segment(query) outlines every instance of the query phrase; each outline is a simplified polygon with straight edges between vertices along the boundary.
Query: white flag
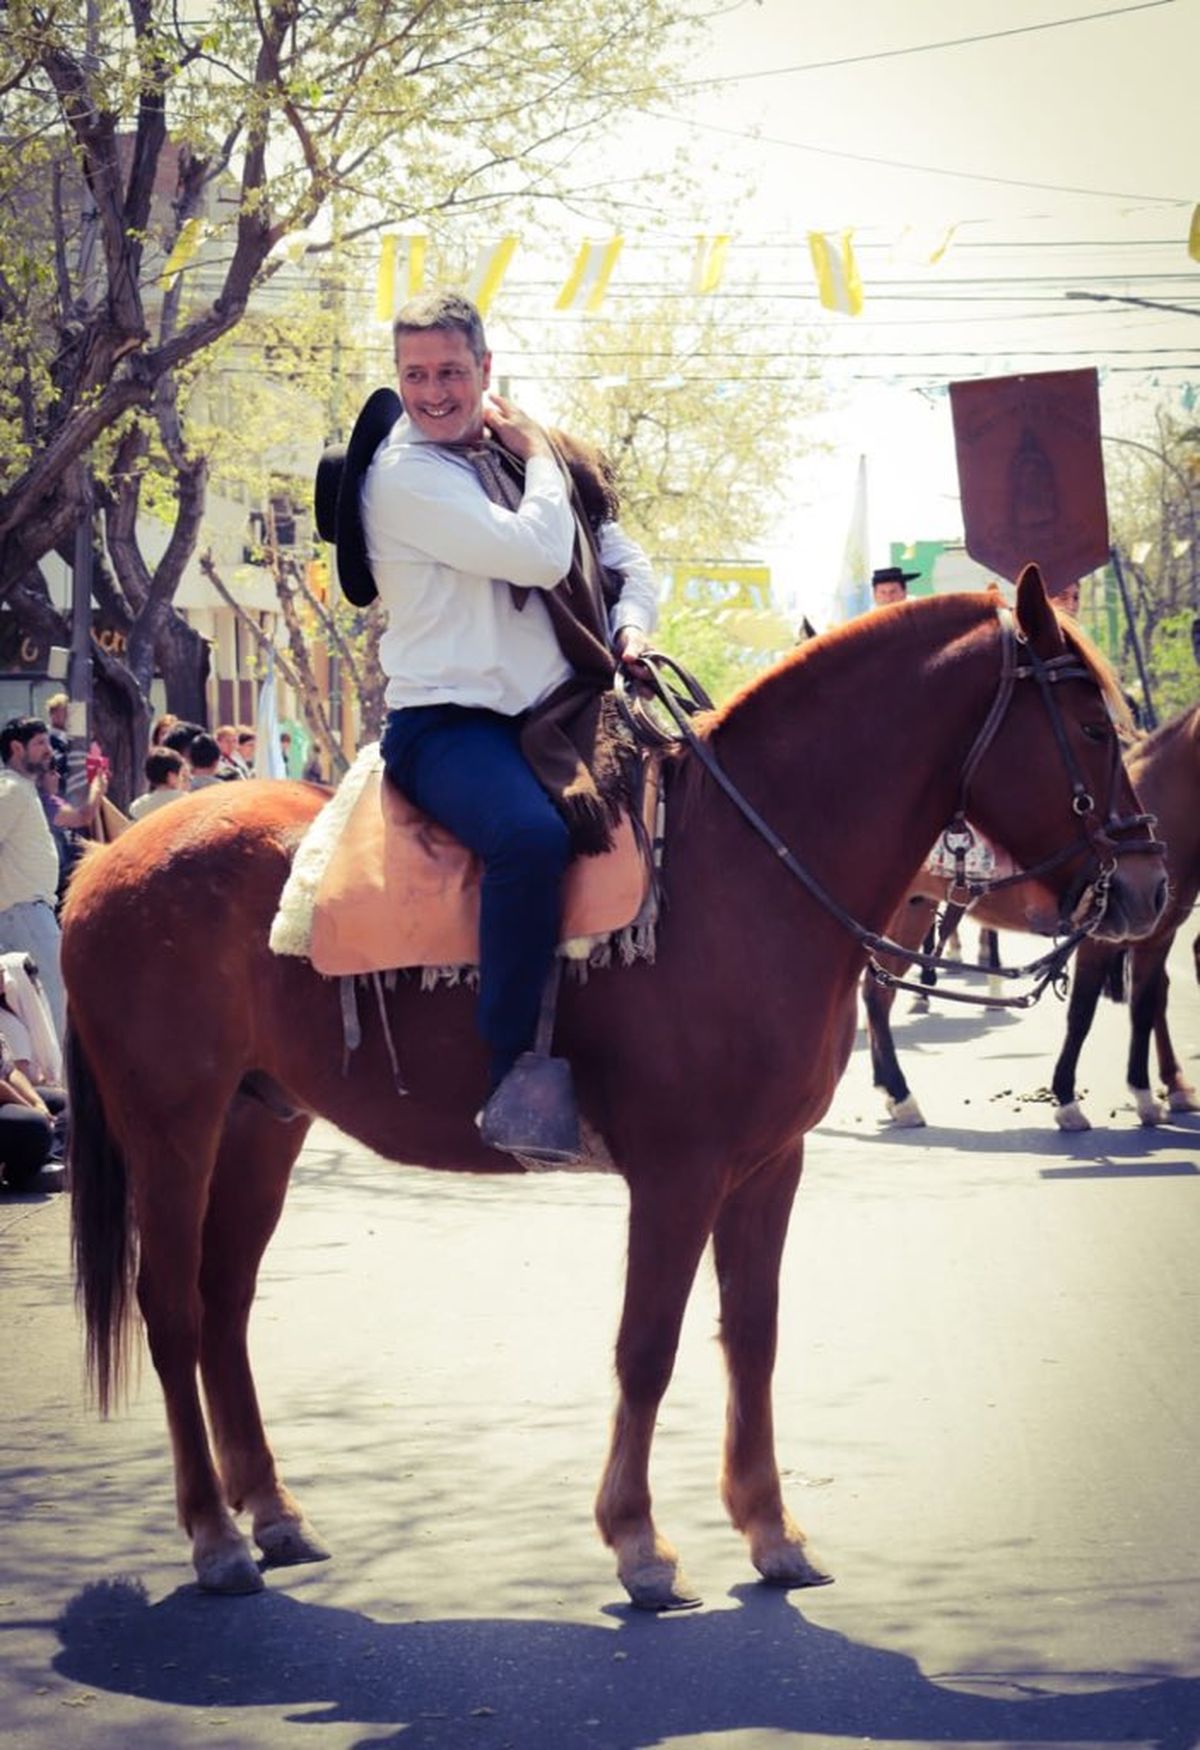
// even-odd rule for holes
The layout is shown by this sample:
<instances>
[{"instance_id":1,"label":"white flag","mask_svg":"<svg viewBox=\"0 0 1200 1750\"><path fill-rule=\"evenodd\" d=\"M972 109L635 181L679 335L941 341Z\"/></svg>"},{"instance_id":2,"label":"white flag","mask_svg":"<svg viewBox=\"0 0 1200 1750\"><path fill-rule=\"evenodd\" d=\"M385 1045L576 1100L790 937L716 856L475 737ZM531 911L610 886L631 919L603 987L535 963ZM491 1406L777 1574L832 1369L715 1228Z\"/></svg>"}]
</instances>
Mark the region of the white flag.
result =
<instances>
[{"instance_id":1,"label":"white flag","mask_svg":"<svg viewBox=\"0 0 1200 1750\"><path fill-rule=\"evenodd\" d=\"M868 500L866 455L860 455L850 520L833 605L832 618L835 623L851 619L869 610L872 605L870 585Z\"/></svg>"},{"instance_id":2,"label":"white flag","mask_svg":"<svg viewBox=\"0 0 1200 1750\"><path fill-rule=\"evenodd\" d=\"M280 739L280 724L276 695L275 662L273 651L268 658L268 668L259 690L255 730L256 740L254 775L260 778L286 778L287 774Z\"/></svg>"}]
</instances>

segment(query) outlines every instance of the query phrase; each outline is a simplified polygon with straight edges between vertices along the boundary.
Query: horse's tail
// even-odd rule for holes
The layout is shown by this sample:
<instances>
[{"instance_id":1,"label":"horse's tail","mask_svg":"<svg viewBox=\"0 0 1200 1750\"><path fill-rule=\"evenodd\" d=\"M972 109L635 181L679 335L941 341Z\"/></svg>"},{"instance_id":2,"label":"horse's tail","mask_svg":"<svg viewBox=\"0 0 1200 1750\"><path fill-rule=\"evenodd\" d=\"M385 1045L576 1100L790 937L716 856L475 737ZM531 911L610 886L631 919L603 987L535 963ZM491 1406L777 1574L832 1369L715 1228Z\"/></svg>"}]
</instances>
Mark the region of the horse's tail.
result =
<instances>
[{"instance_id":1,"label":"horse's tail","mask_svg":"<svg viewBox=\"0 0 1200 1750\"><path fill-rule=\"evenodd\" d=\"M125 1386L136 1303L137 1241L128 1189L125 1158L109 1128L96 1079L77 1033L68 1019L65 1046L69 1118L68 1162L71 1193L71 1227L77 1301L85 1314L87 1370L101 1413L107 1415Z\"/></svg>"},{"instance_id":2,"label":"horse's tail","mask_svg":"<svg viewBox=\"0 0 1200 1750\"><path fill-rule=\"evenodd\" d=\"M1113 953L1107 964L1103 987L1104 993L1113 1001L1122 1005L1127 1002L1129 994L1128 984L1129 954L1127 949L1122 948Z\"/></svg>"}]
</instances>

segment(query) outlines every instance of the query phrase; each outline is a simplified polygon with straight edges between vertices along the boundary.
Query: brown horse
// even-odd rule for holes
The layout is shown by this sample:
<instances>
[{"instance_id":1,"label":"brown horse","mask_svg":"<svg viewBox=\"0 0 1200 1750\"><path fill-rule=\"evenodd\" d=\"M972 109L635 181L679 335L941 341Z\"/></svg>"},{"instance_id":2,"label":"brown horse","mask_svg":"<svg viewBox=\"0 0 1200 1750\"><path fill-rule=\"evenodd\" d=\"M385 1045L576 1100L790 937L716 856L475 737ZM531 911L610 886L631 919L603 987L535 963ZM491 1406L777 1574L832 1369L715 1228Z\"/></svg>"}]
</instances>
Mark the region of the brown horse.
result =
<instances>
[{"instance_id":1,"label":"brown horse","mask_svg":"<svg viewBox=\"0 0 1200 1750\"><path fill-rule=\"evenodd\" d=\"M1129 748L1125 767L1142 803L1156 818L1158 835L1165 843L1170 895L1165 913L1153 933L1127 950L1101 940L1085 940L1076 951L1065 1039L1051 1079L1057 1126L1070 1132L1091 1128L1075 1093L1075 1072L1102 990L1111 990L1123 1001L1127 961L1131 1030L1127 1079L1143 1124L1162 1122L1166 1110L1149 1085L1149 1041L1154 1034L1166 1108L1176 1111L1197 1111L1197 1092L1186 1082L1171 1040L1166 1019L1168 981L1165 964L1177 930L1193 908L1200 885L1200 709L1198 705ZM896 1052L890 1019L895 993L866 973L862 982L874 1082L884 1093L889 1114L899 1127L917 1127L925 1121ZM912 950L925 940L939 904L951 898L952 881L923 868L892 920L887 934ZM1023 932L1035 927L1022 886L983 896L968 912L979 924ZM900 974L906 964L894 955L886 963L889 970Z\"/></svg>"},{"instance_id":2,"label":"brown horse","mask_svg":"<svg viewBox=\"0 0 1200 1750\"><path fill-rule=\"evenodd\" d=\"M219 1592L257 1589L262 1577L233 1515L243 1509L267 1563L315 1560L325 1553L279 1478L260 1418L245 1342L257 1273L311 1115L321 1114L371 1148L406 1163L461 1170L512 1170L513 1163L483 1148L473 1126L487 1067L468 992L400 980L387 1000L408 1097L397 1096L382 1025L372 1014L347 1072L338 986L268 951L268 930L295 843L323 800L304 785L225 785L159 812L89 859L71 891L62 951L70 1004L73 1239L91 1363L103 1408L118 1392L136 1293L168 1409L180 1512L202 1586ZM861 945L755 835L692 754L675 760L665 862L667 898L654 963L599 973L563 994L556 1045L573 1063L581 1106L629 1183L628 1278L616 1352L619 1399L595 1516L632 1600L649 1609L694 1603L652 1515L648 1471L653 1433L696 1267L713 1238L729 1389L722 1497L762 1577L783 1585L823 1581L783 1503L773 1444L771 1395L780 1257L801 1169L802 1137L824 1115L851 1048ZM1106 871L1105 932L1117 937L1149 931L1164 903L1164 872L1116 756L1100 671L1061 626L1032 567L1017 590L1019 639L983 594L898 605L805 646L748 688L703 726L704 746L850 914L875 929L886 923L955 802L965 761L973 817L1030 863L1059 851L1048 889L1068 909ZM188 1006L188 1051L163 1051L163 1026L182 1002ZM1105 806L1080 811L1084 786ZM902 741L885 728L902 716Z\"/></svg>"},{"instance_id":3,"label":"brown horse","mask_svg":"<svg viewBox=\"0 0 1200 1750\"><path fill-rule=\"evenodd\" d=\"M1169 902L1154 932L1125 951L1100 941L1082 943L1077 954L1069 1006L1066 1038L1051 1079L1058 1127L1073 1132L1091 1127L1076 1097L1075 1070L1102 990L1122 983L1122 974L1127 975L1131 1035L1126 1077L1143 1125L1162 1123L1168 1112L1200 1111L1196 1089L1186 1081L1167 1028L1168 975L1165 964L1179 926L1187 920L1200 890L1200 708L1198 704L1138 743L1126 759L1126 769L1143 803L1157 818L1157 833L1165 841L1169 886ZM1153 1033L1164 1097L1160 1099L1150 1087L1148 1047Z\"/></svg>"}]
</instances>

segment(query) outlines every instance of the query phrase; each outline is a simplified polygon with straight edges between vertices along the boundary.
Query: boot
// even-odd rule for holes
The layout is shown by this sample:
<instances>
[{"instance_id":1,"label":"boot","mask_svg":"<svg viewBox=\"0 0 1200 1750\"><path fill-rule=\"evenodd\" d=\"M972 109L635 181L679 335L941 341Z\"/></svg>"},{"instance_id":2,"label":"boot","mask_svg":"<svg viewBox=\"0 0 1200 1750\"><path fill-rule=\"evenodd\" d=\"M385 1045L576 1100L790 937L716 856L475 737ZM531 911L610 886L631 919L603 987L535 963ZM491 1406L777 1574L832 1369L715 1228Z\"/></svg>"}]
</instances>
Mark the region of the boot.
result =
<instances>
[{"instance_id":1,"label":"boot","mask_svg":"<svg viewBox=\"0 0 1200 1750\"><path fill-rule=\"evenodd\" d=\"M537 1051L524 1052L490 1096L479 1117L480 1138L489 1147L550 1163L570 1164L582 1158L578 1117L569 1062L564 1058L554 1058Z\"/></svg>"}]
</instances>

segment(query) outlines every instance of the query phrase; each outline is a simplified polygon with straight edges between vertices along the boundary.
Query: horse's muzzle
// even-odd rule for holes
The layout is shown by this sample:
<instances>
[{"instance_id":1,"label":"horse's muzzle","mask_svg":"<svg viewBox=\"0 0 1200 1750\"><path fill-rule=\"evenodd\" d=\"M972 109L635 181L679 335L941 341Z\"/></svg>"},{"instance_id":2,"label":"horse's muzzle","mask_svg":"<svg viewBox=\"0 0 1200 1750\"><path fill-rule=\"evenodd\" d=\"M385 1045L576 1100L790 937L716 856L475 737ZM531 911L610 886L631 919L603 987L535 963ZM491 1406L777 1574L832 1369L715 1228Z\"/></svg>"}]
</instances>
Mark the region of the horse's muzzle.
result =
<instances>
[{"instance_id":1,"label":"horse's muzzle","mask_svg":"<svg viewBox=\"0 0 1200 1750\"><path fill-rule=\"evenodd\" d=\"M1168 895L1168 879L1162 856L1151 849L1141 853L1127 851L1088 883L1071 911L1077 924L1084 921L1089 910L1099 910L1098 920L1092 932L1096 939L1114 943L1140 939L1152 933L1164 912Z\"/></svg>"}]
</instances>

